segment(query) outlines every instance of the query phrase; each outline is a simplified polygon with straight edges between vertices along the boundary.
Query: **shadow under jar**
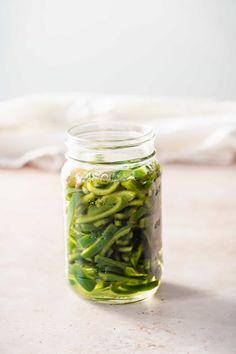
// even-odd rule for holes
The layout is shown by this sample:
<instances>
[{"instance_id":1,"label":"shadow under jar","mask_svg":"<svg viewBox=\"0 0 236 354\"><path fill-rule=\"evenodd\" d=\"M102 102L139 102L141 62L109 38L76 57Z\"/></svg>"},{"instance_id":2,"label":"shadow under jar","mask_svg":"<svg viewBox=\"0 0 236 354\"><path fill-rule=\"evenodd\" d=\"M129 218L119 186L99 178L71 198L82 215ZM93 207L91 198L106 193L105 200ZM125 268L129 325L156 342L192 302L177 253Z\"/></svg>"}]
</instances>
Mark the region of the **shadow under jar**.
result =
<instances>
[{"instance_id":1,"label":"shadow under jar","mask_svg":"<svg viewBox=\"0 0 236 354\"><path fill-rule=\"evenodd\" d=\"M97 122L73 127L68 131L67 146L67 161L62 170L62 178L64 197L67 278L70 284L77 293L88 299L100 302L116 304L128 303L142 300L154 294L160 284L162 269L161 214L161 173L154 146L154 134L150 127L128 123L124 124L116 122Z\"/></svg>"}]
</instances>

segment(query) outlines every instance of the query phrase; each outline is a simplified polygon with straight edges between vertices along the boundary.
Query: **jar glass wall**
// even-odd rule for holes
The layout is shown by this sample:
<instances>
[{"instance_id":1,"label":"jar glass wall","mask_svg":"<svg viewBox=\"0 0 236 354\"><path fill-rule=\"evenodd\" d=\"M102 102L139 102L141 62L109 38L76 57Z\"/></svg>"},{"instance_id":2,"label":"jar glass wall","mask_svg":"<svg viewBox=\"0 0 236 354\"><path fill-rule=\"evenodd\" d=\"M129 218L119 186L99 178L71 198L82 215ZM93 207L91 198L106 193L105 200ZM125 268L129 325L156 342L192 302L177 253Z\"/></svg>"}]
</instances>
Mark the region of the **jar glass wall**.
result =
<instances>
[{"instance_id":1,"label":"jar glass wall","mask_svg":"<svg viewBox=\"0 0 236 354\"><path fill-rule=\"evenodd\" d=\"M142 300L153 294L159 286L162 270L161 213L161 172L154 148L154 133L147 127L128 124L102 122L81 125L73 128L68 132L67 147L68 145L67 160L62 170L65 219L66 258L67 278L75 291L84 297L95 301L113 303L124 303Z\"/></svg>"}]
</instances>

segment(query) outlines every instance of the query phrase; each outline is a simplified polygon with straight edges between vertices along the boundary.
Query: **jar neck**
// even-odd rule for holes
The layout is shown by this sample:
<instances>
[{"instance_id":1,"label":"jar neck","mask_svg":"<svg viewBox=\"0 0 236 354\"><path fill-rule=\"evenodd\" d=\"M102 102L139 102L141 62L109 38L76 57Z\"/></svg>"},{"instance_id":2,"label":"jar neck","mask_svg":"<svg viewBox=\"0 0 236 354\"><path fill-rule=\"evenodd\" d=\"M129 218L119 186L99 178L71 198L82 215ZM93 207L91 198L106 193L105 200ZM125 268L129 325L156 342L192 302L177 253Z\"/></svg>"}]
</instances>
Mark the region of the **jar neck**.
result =
<instances>
[{"instance_id":1,"label":"jar neck","mask_svg":"<svg viewBox=\"0 0 236 354\"><path fill-rule=\"evenodd\" d=\"M131 123L109 122L97 122L95 123L83 124L75 126L68 131L67 140L67 158L90 164L117 164L127 162L136 162L151 158L155 154L155 150L154 146L155 136L151 128L143 125L135 125Z\"/></svg>"}]
</instances>

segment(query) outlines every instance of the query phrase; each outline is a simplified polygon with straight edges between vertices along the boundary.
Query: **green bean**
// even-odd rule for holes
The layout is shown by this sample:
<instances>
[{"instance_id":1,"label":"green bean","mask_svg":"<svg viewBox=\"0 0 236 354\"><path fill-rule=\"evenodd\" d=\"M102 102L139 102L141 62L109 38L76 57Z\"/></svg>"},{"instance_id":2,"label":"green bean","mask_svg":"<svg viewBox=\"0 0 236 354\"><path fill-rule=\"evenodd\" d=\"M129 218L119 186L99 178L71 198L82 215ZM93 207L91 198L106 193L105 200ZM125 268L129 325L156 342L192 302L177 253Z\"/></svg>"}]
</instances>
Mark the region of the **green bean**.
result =
<instances>
[{"instance_id":1,"label":"green bean","mask_svg":"<svg viewBox=\"0 0 236 354\"><path fill-rule=\"evenodd\" d=\"M114 266L105 266L100 270L103 271L106 273L114 273L120 275L124 274L123 273L123 270Z\"/></svg>"},{"instance_id":2,"label":"green bean","mask_svg":"<svg viewBox=\"0 0 236 354\"><path fill-rule=\"evenodd\" d=\"M139 224L140 228L142 228L142 230L145 226L145 218L141 218L143 219L140 219Z\"/></svg>"},{"instance_id":3,"label":"green bean","mask_svg":"<svg viewBox=\"0 0 236 354\"><path fill-rule=\"evenodd\" d=\"M102 187L98 188L94 187L93 183L91 182L87 182L87 189L91 192L96 195L101 196L105 195L110 194L115 191L118 187L119 186L119 182L114 182L109 184L105 187L101 188Z\"/></svg>"},{"instance_id":4,"label":"green bean","mask_svg":"<svg viewBox=\"0 0 236 354\"><path fill-rule=\"evenodd\" d=\"M136 212L130 217L130 221L133 222L135 222L144 216L147 212L146 208L145 207L141 207L136 210L138 211L134 211Z\"/></svg>"},{"instance_id":5,"label":"green bean","mask_svg":"<svg viewBox=\"0 0 236 354\"><path fill-rule=\"evenodd\" d=\"M129 201L131 201L135 196L136 195L132 192L126 192L122 192L114 193L109 196L105 196L101 198L98 201L97 205L90 208L87 215L82 215L77 219L77 223L90 223L107 217L121 210L127 206Z\"/></svg>"},{"instance_id":6,"label":"green bean","mask_svg":"<svg viewBox=\"0 0 236 354\"><path fill-rule=\"evenodd\" d=\"M90 232L82 232L81 230L77 230L74 228L72 228L71 231L74 234L77 241L78 243L78 240L82 237L87 236L89 236L93 233L89 231Z\"/></svg>"},{"instance_id":7,"label":"green bean","mask_svg":"<svg viewBox=\"0 0 236 354\"><path fill-rule=\"evenodd\" d=\"M116 241L116 245L121 246L126 246L130 244L130 241L127 239L122 240L124 239L119 239Z\"/></svg>"},{"instance_id":8,"label":"green bean","mask_svg":"<svg viewBox=\"0 0 236 354\"><path fill-rule=\"evenodd\" d=\"M121 228L115 233L113 235L104 246L100 253L102 256L106 254L106 253L109 249L115 242L116 241L120 238L128 234L131 229L129 226L125 226Z\"/></svg>"},{"instance_id":9,"label":"green bean","mask_svg":"<svg viewBox=\"0 0 236 354\"><path fill-rule=\"evenodd\" d=\"M124 220L127 219L127 215L126 215L123 213L117 213L114 215L114 219L120 220ZM129 204L130 206L130 203Z\"/></svg>"},{"instance_id":10,"label":"green bean","mask_svg":"<svg viewBox=\"0 0 236 354\"><path fill-rule=\"evenodd\" d=\"M77 250L75 251L69 255L69 262L72 263L78 258L79 254Z\"/></svg>"},{"instance_id":11,"label":"green bean","mask_svg":"<svg viewBox=\"0 0 236 354\"><path fill-rule=\"evenodd\" d=\"M144 201L140 199L136 199L132 200L129 204L129 206L142 206L144 203Z\"/></svg>"},{"instance_id":12,"label":"green bean","mask_svg":"<svg viewBox=\"0 0 236 354\"><path fill-rule=\"evenodd\" d=\"M78 240L78 244L81 248L85 248L90 246L91 245L97 240L97 236L94 234L89 234L88 236L84 236L82 237Z\"/></svg>"},{"instance_id":13,"label":"green bean","mask_svg":"<svg viewBox=\"0 0 236 354\"><path fill-rule=\"evenodd\" d=\"M81 256L85 258L92 257L99 253L103 247L107 244L115 232L116 231L116 227L112 224L106 228L101 237L100 237L91 245L84 250L82 251Z\"/></svg>"},{"instance_id":14,"label":"green bean","mask_svg":"<svg viewBox=\"0 0 236 354\"><path fill-rule=\"evenodd\" d=\"M74 188L76 184L76 180L75 176L72 175L68 177L67 180L67 187L72 188Z\"/></svg>"},{"instance_id":15,"label":"green bean","mask_svg":"<svg viewBox=\"0 0 236 354\"><path fill-rule=\"evenodd\" d=\"M78 227L78 232L81 233L88 233L92 232L96 230L96 227L92 224L79 224L77 225Z\"/></svg>"},{"instance_id":16,"label":"green bean","mask_svg":"<svg viewBox=\"0 0 236 354\"><path fill-rule=\"evenodd\" d=\"M121 185L127 189L128 190L134 191L137 192L141 190L141 188L138 184L138 183L133 180L129 180L127 181L121 182Z\"/></svg>"},{"instance_id":17,"label":"green bean","mask_svg":"<svg viewBox=\"0 0 236 354\"><path fill-rule=\"evenodd\" d=\"M82 188L83 193L85 194L89 194L89 192L85 185L83 185Z\"/></svg>"},{"instance_id":18,"label":"green bean","mask_svg":"<svg viewBox=\"0 0 236 354\"><path fill-rule=\"evenodd\" d=\"M123 170L118 170L113 172L111 176L111 179L114 181L118 181L116 180L120 181L127 180L133 176L133 171L130 169L125 169Z\"/></svg>"},{"instance_id":19,"label":"green bean","mask_svg":"<svg viewBox=\"0 0 236 354\"><path fill-rule=\"evenodd\" d=\"M141 277L143 278L147 277L147 274L143 273L140 273L136 271L133 267L129 266L127 266L124 271L127 276L137 277Z\"/></svg>"},{"instance_id":20,"label":"green bean","mask_svg":"<svg viewBox=\"0 0 236 354\"><path fill-rule=\"evenodd\" d=\"M116 261L107 257L101 256L102 255L98 255L95 257L95 261L96 263L106 265L113 266L123 269L127 266L127 264L122 262Z\"/></svg>"},{"instance_id":21,"label":"green bean","mask_svg":"<svg viewBox=\"0 0 236 354\"><path fill-rule=\"evenodd\" d=\"M70 228L73 220L73 218L75 214L76 208L76 204L78 201L78 195L76 192L75 195L74 193L67 209L67 226L68 232Z\"/></svg>"},{"instance_id":22,"label":"green bean","mask_svg":"<svg viewBox=\"0 0 236 354\"><path fill-rule=\"evenodd\" d=\"M119 220L115 220L114 222L115 226L120 227L118 226L122 226L122 222Z\"/></svg>"},{"instance_id":23,"label":"green bean","mask_svg":"<svg viewBox=\"0 0 236 354\"><path fill-rule=\"evenodd\" d=\"M70 195L78 190L74 187L69 187L69 185L66 189L66 195L69 195L70 193Z\"/></svg>"},{"instance_id":24,"label":"green bean","mask_svg":"<svg viewBox=\"0 0 236 354\"><path fill-rule=\"evenodd\" d=\"M118 247L118 250L123 253L127 253L132 251L132 246L124 246L122 247Z\"/></svg>"},{"instance_id":25,"label":"green bean","mask_svg":"<svg viewBox=\"0 0 236 354\"><path fill-rule=\"evenodd\" d=\"M143 167L140 167L134 170L133 175L134 173L134 178L138 180L145 178L147 174L146 168L142 166Z\"/></svg>"},{"instance_id":26,"label":"green bean","mask_svg":"<svg viewBox=\"0 0 236 354\"><path fill-rule=\"evenodd\" d=\"M107 273L99 272L98 275L101 278L106 281L115 281L122 282L130 284L138 285L143 283L143 279L135 278L127 276L124 276L112 273L106 272Z\"/></svg>"},{"instance_id":27,"label":"green bean","mask_svg":"<svg viewBox=\"0 0 236 354\"><path fill-rule=\"evenodd\" d=\"M129 256L125 254L121 254L121 259L126 262L129 263L130 259L130 257Z\"/></svg>"},{"instance_id":28,"label":"green bean","mask_svg":"<svg viewBox=\"0 0 236 354\"><path fill-rule=\"evenodd\" d=\"M150 282L136 285L132 285L126 284L121 285L113 284L112 287L112 291L119 294L131 294L139 292L148 291L153 289L159 285L159 281L157 280Z\"/></svg>"},{"instance_id":29,"label":"green bean","mask_svg":"<svg viewBox=\"0 0 236 354\"><path fill-rule=\"evenodd\" d=\"M77 243L73 235L70 235L68 238L68 245L71 249L76 247Z\"/></svg>"},{"instance_id":30,"label":"green bean","mask_svg":"<svg viewBox=\"0 0 236 354\"><path fill-rule=\"evenodd\" d=\"M92 291L96 285L96 281L95 278L96 274L96 270L92 268L81 266L80 264L76 263L71 267L70 272L74 275L74 279L86 290L88 291Z\"/></svg>"},{"instance_id":31,"label":"green bean","mask_svg":"<svg viewBox=\"0 0 236 354\"><path fill-rule=\"evenodd\" d=\"M143 245L141 242L140 244L135 252L134 250L131 256L131 264L135 267L136 267L143 252Z\"/></svg>"},{"instance_id":32,"label":"green bean","mask_svg":"<svg viewBox=\"0 0 236 354\"><path fill-rule=\"evenodd\" d=\"M93 224L96 228L102 226L106 225L111 219L109 218L105 218L100 220L99 220L93 223Z\"/></svg>"},{"instance_id":33,"label":"green bean","mask_svg":"<svg viewBox=\"0 0 236 354\"><path fill-rule=\"evenodd\" d=\"M94 193L90 193L85 195L81 198L83 202L87 204L93 201L95 197L95 194Z\"/></svg>"}]
</instances>

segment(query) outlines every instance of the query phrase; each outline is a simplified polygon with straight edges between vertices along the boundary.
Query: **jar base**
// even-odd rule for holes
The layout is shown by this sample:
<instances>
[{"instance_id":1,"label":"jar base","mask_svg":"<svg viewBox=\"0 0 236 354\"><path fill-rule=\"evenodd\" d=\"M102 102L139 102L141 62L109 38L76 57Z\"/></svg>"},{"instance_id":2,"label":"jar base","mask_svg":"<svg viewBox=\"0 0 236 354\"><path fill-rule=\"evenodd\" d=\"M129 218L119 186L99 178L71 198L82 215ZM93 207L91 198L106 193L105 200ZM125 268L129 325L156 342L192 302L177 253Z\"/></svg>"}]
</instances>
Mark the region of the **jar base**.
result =
<instances>
[{"instance_id":1,"label":"jar base","mask_svg":"<svg viewBox=\"0 0 236 354\"><path fill-rule=\"evenodd\" d=\"M136 295L136 296L124 298L117 298L113 299L109 298L105 299L99 298L90 299L95 302L105 304L118 305L134 303L144 301L146 300L155 294L159 287L159 285L157 288L153 289L141 294Z\"/></svg>"},{"instance_id":2,"label":"jar base","mask_svg":"<svg viewBox=\"0 0 236 354\"><path fill-rule=\"evenodd\" d=\"M110 297L106 294L103 295L105 296L93 294L89 295L87 293L81 292L81 288L79 291L73 286L71 287L76 294L90 301L99 303L104 304L117 305L128 304L132 303L139 302L146 300L155 294L158 289L159 289L160 284L159 282L158 286L150 290L131 295L132 294L125 296L119 296L117 293L116 297Z\"/></svg>"}]
</instances>

